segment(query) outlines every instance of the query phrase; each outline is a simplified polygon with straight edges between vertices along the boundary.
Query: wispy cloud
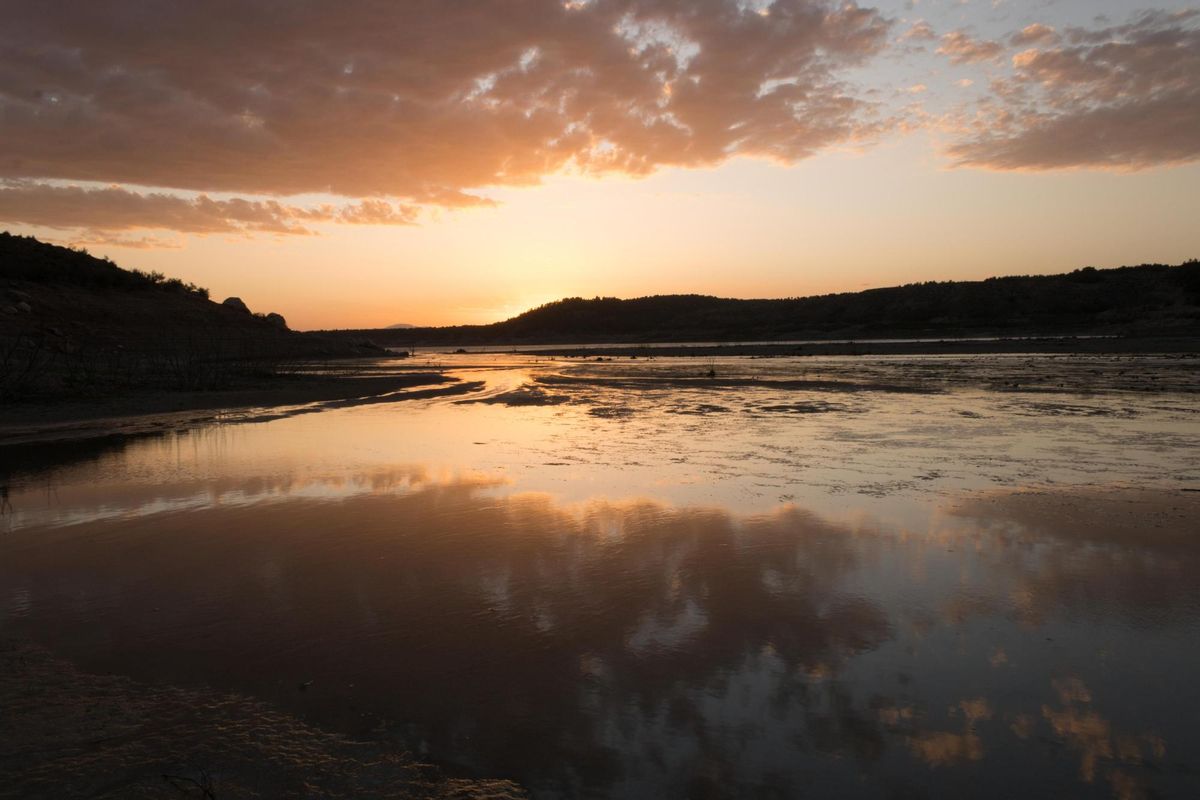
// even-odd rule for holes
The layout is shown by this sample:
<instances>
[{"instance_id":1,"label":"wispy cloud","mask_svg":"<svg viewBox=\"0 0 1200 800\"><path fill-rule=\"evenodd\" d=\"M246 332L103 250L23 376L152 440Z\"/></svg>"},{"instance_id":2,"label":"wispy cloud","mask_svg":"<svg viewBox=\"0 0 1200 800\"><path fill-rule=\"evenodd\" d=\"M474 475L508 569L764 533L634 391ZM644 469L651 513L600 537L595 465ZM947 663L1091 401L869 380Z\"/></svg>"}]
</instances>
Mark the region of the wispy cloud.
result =
<instances>
[{"instance_id":1,"label":"wispy cloud","mask_svg":"<svg viewBox=\"0 0 1200 800\"><path fill-rule=\"evenodd\" d=\"M900 37L900 41L933 41L937 39L937 35L931 25L926 20L919 20L911 25Z\"/></svg>"},{"instance_id":2,"label":"wispy cloud","mask_svg":"<svg viewBox=\"0 0 1200 800\"><path fill-rule=\"evenodd\" d=\"M1055 28L1039 23L1032 23L1010 37L1010 44L1019 47L1027 47L1033 45L1050 43L1058 40L1059 36Z\"/></svg>"},{"instance_id":3,"label":"wispy cloud","mask_svg":"<svg viewBox=\"0 0 1200 800\"><path fill-rule=\"evenodd\" d=\"M1000 57L1004 52L1004 47L997 42L975 38L961 30L945 34L941 39L942 43L937 50L938 54L948 57L953 64L966 64L994 60Z\"/></svg>"}]
</instances>

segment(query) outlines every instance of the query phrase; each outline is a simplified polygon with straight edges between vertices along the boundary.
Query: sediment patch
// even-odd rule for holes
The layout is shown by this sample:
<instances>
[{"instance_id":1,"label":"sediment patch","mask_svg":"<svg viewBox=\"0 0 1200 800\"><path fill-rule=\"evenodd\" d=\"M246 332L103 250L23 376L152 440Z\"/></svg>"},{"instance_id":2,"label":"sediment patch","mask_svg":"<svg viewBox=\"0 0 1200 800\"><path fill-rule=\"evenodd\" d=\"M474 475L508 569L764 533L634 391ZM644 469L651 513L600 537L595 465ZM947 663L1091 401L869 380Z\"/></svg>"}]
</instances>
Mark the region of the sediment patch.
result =
<instances>
[{"instance_id":1,"label":"sediment patch","mask_svg":"<svg viewBox=\"0 0 1200 800\"><path fill-rule=\"evenodd\" d=\"M455 779L385 743L361 742L320 730L251 698L204 689L145 685L123 677L90 675L28 643L1 642L0 653L0 739L6 746L0 754L0 798L219 798L229 800L270 797L504 799L526 797L522 788L508 781Z\"/></svg>"}]
</instances>

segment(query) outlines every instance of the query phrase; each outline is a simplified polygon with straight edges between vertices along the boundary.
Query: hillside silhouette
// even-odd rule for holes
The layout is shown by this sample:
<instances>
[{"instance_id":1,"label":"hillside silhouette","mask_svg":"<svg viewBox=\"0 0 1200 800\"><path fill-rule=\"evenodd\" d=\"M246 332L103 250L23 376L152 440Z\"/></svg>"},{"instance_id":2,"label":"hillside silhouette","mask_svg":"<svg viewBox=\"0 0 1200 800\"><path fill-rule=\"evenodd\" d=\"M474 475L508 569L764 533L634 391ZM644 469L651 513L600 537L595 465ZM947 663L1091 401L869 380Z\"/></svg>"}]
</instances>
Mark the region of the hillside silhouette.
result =
<instances>
[{"instance_id":1,"label":"hillside silhouette","mask_svg":"<svg viewBox=\"0 0 1200 800\"><path fill-rule=\"evenodd\" d=\"M215 389L277 373L282 362L291 359L369 354L374 351L343 339L288 331L282 317L251 313L239 307L212 302L204 288L159 274L123 269L106 259L96 258L83 251L47 244L36 239L0 232L0 402L71 396L89 396L143 389Z\"/></svg>"},{"instance_id":2,"label":"hillside silhouette","mask_svg":"<svg viewBox=\"0 0 1200 800\"><path fill-rule=\"evenodd\" d=\"M383 345L442 344L752 341L948 336L1062 335L1189 336L1200 333L1200 261L1192 260L1177 266L1150 264L1109 269L1084 268L1061 275L996 277L980 281L925 282L858 292L785 299L731 299L700 295L663 295L624 300L610 297L568 298L543 305L504 321L487 325L355 332Z\"/></svg>"}]
</instances>

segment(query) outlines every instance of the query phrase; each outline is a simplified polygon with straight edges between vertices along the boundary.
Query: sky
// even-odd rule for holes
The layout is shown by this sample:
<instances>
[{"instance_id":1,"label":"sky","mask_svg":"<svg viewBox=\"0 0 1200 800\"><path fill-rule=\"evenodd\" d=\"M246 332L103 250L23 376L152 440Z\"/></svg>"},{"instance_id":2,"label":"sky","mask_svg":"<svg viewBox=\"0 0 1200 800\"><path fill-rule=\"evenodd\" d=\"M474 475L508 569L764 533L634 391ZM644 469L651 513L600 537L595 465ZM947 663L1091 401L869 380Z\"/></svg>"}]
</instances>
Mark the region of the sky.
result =
<instances>
[{"instance_id":1,"label":"sky","mask_svg":"<svg viewBox=\"0 0 1200 800\"><path fill-rule=\"evenodd\" d=\"M487 323L562 297L698 293L737 297L789 297L933 280L969 279L1200 258L1200 0L1162 4L1132 0L647 0L105 0L0 0L0 228L109 256L122 266L156 270L209 287L215 300L238 295L254 310L281 312L296 329Z\"/></svg>"}]
</instances>

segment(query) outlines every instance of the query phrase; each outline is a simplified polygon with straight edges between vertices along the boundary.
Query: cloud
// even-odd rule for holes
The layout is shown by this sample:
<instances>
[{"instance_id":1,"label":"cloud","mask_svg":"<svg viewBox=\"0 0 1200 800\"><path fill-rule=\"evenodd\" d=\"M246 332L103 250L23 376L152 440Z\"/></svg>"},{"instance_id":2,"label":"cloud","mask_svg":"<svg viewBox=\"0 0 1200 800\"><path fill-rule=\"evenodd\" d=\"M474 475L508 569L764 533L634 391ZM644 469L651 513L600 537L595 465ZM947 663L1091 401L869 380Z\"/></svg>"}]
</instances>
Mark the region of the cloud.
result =
<instances>
[{"instance_id":1,"label":"cloud","mask_svg":"<svg viewBox=\"0 0 1200 800\"><path fill-rule=\"evenodd\" d=\"M900 38L903 41L932 41L937 39L937 35L931 25L923 19L913 23L910 27Z\"/></svg>"},{"instance_id":2,"label":"cloud","mask_svg":"<svg viewBox=\"0 0 1200 800\"><path fill-rule=\"evenodd\" d=\"M1036 170L1081 167L1135 169L1200 160L1200 33L1195 24L1200 17L1196 11L1173 14L1146 13L1127 24L1094 30L1072 29L1065 32L1062 44L1025 50L1012 57L1011 75L993 83L991 96L982 102L971 120L960 125L960 138L947 151L957 164L1005 170L1023 169Z\"/></svg>"},{"instance_id":3,"label":"cloud","mask_svg":"<svg viewBox=\"0 0 1200 800\"><path fill-rule=\"evenodd\" d=\"M128 247L153 247L166 240L155 237L136 238L112 234L145 229L167 230L191 234L243 234L262 233L296 235L313 234L310 224L325 223L364 224L414 224L418 213L416 207L375 199L339 206L324 204L313 207L291 205L272 200L214 199L203 194L193 197L161 192L136 192L120 186L87 187L18 181L0 184L0 220L41 227L83 230L74 240L78 243L110 244Z\"/></svg>"},{"instance_id":4,"label":"cloud","mask_svg":"<svg viewBox=\"0 0 1200 800\"><path fill-rule=\"evenodd\" d=\"M144 236L130 236L95 230L85 229L67 237L44 237L47 242L73 247L113 247L129 249L181 249L184 245L182 239L150 235Z\"/></svg>"},{"instance_id":5,"label":"cloud","mask_svg":"<svg viewBox=\"0 0 1200 800\"><path fill-rule=\"evenodd\" d=\"M1036 44L1043 44L1055 41L1059 38L1056 29L1036 22L1025 27L1020 31L1012 36L1009 41L1013 46L1024 47Z\"/></svg>"},{"instance_id":6,"label":"cloud","mask_svg":"<svg viewBox=\"0 0 1200 800\"><path fill-rule=\"evenodd\" d=\"M4 131L0 178L86 182L268 197L314 193L450 207L490 202L474 193L485 186L533 184L556 170L642 175L664 167L714 165L739 154L794 162L832 145L869 138L886 127L874 107L845 82L843 74L885 48L891 23L876 11L838 0L779 0L759 10L737 0L595 0L591 2L484 0L472 3L307 2L215 0L201 4L116 1L100 5L63 0L6 0L0 38L0 126ZM136 199L110 192L75 196L74 221L98 226L105 216L128 220L133 208L182 229L300 232L306 220L270 200L172 202L156 193ZM370 205L356 213L377 218L380 209ZM113 201L115 209L101 213L101 201ZM83 205L99 216L83 219Z\"/></svg>"},{"instance_id":7,"label":"cloud","mask_svg":"<svg viewBox=\"0 0 1200 800\"><path fill-rule=\"evenodd\" d=\"M415 224L418 212L415 207L395 204L380 199L367 199L355 204L347 206L332 214L331 219L340 223L374 225L378 224L399 225Z\"/></svg>"},{"instance_id":8,"label":"cloud","mask_svg":"<svg viewBox=\"0 0 1200 800\"><path fill-rule=\"evenodd\" d=\"M1004 46L994 41L975 39L965 32L960 30L945 34L941 39L942 43L936 52L947 57L953 64L967 64L995 60L1004 53Z\"/></svg>"}]
</instances>

